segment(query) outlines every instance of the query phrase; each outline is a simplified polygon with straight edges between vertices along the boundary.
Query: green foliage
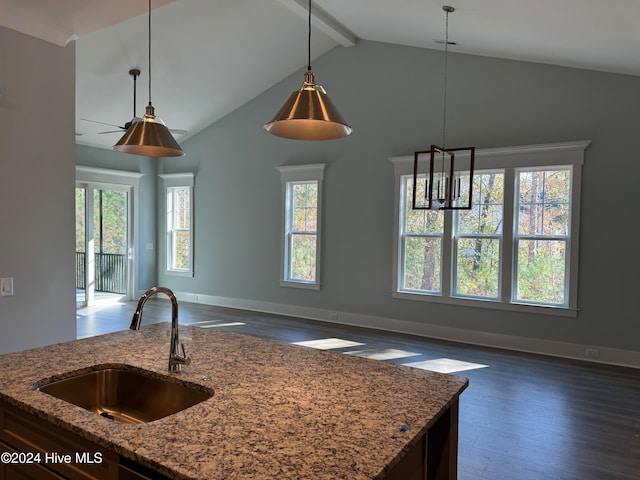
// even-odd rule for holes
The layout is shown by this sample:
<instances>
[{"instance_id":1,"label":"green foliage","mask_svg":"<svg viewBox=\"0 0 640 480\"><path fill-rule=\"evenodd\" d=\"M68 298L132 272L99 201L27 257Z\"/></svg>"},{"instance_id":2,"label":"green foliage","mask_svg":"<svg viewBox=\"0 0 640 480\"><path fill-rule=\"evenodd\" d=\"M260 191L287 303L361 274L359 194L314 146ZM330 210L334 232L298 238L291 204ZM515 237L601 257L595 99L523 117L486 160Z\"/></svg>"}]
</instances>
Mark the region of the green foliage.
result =
<instances>
[{"instance_id":1,"label":"green foliage","mask_svg":"<svg viewBox=\"0 0 640 480\"><path fill-rule=\"evenodd\" d=\"M517 247L517 270L516 295L518 300L551 304L565 303L566 256L567 243L562 237L567 236L570 222L571 171L567 169L541 170L519 170L518 175ZM500 298L501 240L503 224L504 176L501 171L487 171L474 174L472 209L451 212L453 229L452 244L455 257L454 288L453 294L489 298ZM444 238L444 211L412 210L413 181L412 177L404 177L403 256L403 289L440 293L442 253ZM417 182L417 197L424 196L425 181Z\"/></svg>"},{"instance_id":2,"label":"green foliage","mask_svg":"<svg viewBox=\"0 0 640 480\"><path fill-rule=\"evenodd\" d=\"M103 253L126 254L127 248L127 193L118 191L108 190L94 190L94 236L96 240L96 251Z\"/></svg>"},{"instance_id":3,"label":"green foliage","mask_svg":"<svg viewBox=\"0 0 640 480\"><path fill-rule=\"evenodd\" d=\"M410 237L405 238L404 253L404 283L403 287L406 289L417 290L432 292L439 292L441 288L441 245L442 241L440 237Z\"/></svg>"},{"instance_id":4,"label":"green foliage","mask_svg":"<svg viewBox=\"0 0 640 480\"><path fill-rule=\"evenodd\" d=\"M456 294L495 298L499 296L499 277L500 257L499 242L494 239L485 239L465 238L459 240L458 247L456 285Z\"/></svg>"},{"instance_id":5,"label":"green foliage","mask_svg":"<svg viewBox=\"0 0 640 480\"><path fill-rule=\"evenodd\" d=\"M316 235L304 234L293 234L291 240L291 249L290 278L295 280L316 281Z\"/></svg>"},{"instance_id":6,"label":"green foliage","mask_svg":"<svg viewBox=\"0 0 640 480\"><path fill-rule=\"evenodd\" d=\"M107 190L94 190L93 202L94 206L93 218L94 224L94 246L96 253L127 254L127 208L128 196L126 192ZM86 198L86 190L82 188L76 188L76 251L83 252L85 248L86 224L85 220Z\"/></svg>"},{"instance_id":7,"label":"green foliage","mask_svg":"<svg viewBox=\"0 0 640 480\"><path fill-rule=\"evenodd\" d=\"M316 282L317 268L316 262L318 214L318 182L303 182L301 183L291 183L290 188L290 216L288 220L289 238L289 266L288 279L312 282Z\"/></svg>"},{"instance_id":8,"label":"green foliage","mask_svg":"<svg viewBox=\"0 0 640 480\"><path fill-rule=\"evenodd\" d=\"M519 242L518 255L517 299L523 301L525 300L555 304L562 304L565 300L565 283L566 273L565 269L566 261L566 242L562 241L536 240L523 240Z\"/></svg>"},{"instance_id":9,"label":"green foliage","mask_svg":"<svg viewBox=\"0 0 640 480\"><path fill-rule=\"evenodd\" d=\"M170 206L170 224L169 226L171 230L172 268L182 270L190 270L192 261L191 234L191 192L190 187L172 187L168 189L167 201Z\"/></svg>"},{"instance_id":10,"label":"green foliage","mask_svg":"<svg viewBox=\"0 0 640 480\"><path fill-rule=\"evenodd\" d=\"M82 188L76 188L75 193L75 208L76 230L76 252L85 252L86 233L85 220L86 198L86 190Z\"/></svg>"}]
</instances>

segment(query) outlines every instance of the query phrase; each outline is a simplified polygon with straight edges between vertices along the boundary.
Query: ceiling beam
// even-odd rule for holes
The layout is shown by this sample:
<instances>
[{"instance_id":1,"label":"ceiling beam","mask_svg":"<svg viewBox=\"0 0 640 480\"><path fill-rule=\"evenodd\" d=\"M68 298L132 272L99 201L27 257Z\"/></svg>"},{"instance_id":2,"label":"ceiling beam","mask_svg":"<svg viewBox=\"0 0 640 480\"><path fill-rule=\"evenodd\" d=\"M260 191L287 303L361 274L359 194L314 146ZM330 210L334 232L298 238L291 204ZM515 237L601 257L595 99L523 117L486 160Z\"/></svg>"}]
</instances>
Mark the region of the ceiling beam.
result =
<instances>
[{"instance_id":1,"label":"ceiling beam","mask_svg":"<svg viewBox=\"0 0 640 480\"><path fill-rule=\"evenodd\" d=\"M354 46L357 41L357 37L347 28L318 7L313 6L311 10L312 20L313 25L343 46L348 47ZM286 6L304 19L308 19L308 3L304 0L279 0L282 4Z\"/></svg>"}]
</instances>

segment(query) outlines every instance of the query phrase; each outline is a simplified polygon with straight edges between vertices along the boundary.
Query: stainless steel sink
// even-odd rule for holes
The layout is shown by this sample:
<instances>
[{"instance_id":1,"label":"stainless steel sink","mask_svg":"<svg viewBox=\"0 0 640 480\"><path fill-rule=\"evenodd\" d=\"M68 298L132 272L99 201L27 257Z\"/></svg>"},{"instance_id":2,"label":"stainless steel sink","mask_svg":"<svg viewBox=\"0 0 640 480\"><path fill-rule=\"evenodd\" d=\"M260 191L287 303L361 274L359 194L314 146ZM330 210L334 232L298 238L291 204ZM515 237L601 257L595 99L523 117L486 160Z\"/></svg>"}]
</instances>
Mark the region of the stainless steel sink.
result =
<instances>
[{"instance_id":1,"label":"stainless steel sink","mask_svg":"<svg viewBox=\"0 0 640 480\"><path fill-rule=\"evenodd\" d=\"M59 380L39 382L36 388L40 391L66 401L110 419L125 423L147 423L174 414L208 399L213 396L213 390L199 385L168 376L126 365L110 365L97 366L76 372L72 376Z\"/></svg>"}]
</instances>

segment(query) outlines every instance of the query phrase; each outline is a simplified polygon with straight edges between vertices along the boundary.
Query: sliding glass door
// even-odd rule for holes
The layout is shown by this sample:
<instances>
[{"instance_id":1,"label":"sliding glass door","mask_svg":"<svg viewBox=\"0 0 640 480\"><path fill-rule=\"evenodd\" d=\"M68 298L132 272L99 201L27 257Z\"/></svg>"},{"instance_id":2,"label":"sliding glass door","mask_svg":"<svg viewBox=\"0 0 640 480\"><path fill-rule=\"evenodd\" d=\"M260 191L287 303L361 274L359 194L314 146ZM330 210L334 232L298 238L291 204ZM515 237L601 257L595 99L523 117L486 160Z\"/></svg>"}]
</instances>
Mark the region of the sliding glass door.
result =
<instances>
[{"instance_id":1,"label":"sliding glass door","mask_svg":"<svg viewBox=\"0 0 640 480\"><path fill-rule=\"evenodd\" d=\"M101 300L115 300L123 298L130 298L130 235L130 188L88 183L76 184L76 297L78 306L87 306Z\"/></svg>"}]
</instances>

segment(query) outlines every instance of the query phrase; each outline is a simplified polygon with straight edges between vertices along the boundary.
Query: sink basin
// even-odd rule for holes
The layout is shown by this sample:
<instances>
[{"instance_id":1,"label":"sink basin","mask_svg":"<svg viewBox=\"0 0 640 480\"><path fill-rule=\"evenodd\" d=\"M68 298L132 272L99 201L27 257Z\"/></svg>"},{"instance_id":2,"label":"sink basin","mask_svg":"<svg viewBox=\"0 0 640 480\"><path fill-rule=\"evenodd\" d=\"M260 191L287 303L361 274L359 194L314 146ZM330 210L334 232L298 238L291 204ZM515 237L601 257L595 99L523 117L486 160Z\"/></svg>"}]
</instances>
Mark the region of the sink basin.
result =
<instances>
[{"instance_id":1,"label":"sink basin","mask_svg":"<svg viewBox=\"0 0 640 480\"><path fill-rule=\"evenodd\" d=\"M176 378L126 365L110 365L97 366L76 372L61 380L39 382L36 388L40 391L61 399L115 421L126 423L147 423L174 414L208 399L214 395L212 390L197 384L186 382Z\"/></svg>"}]
</instances>

